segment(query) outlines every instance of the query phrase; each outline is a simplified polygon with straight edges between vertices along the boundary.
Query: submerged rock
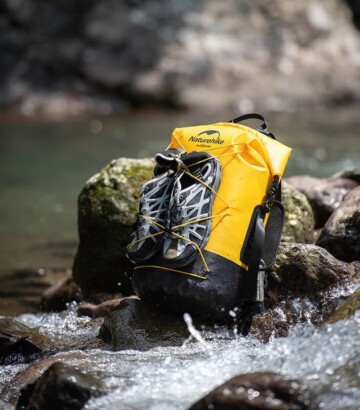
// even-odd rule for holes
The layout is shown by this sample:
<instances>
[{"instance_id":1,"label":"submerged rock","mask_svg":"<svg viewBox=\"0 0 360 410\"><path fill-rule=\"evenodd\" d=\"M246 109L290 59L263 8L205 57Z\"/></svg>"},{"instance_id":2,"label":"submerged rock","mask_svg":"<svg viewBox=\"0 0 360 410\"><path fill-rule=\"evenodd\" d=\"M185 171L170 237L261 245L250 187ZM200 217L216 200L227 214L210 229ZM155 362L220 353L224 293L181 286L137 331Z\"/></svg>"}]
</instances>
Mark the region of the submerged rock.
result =
<instances>
[{"instance_id":1,"label":"submerged rock","mask_svg":"<svg viewBox=\"0 0 360 410\"><path fill-rule=\"evenodd\" d=\"M18 363L25 361L30 357L35 354L51 351L52 347L50 340L39 332L39 329L30 328L22 323L11 318L2 318L0 321L0 364Z\"/></svg>"},{"instance_id":2,"label":"submerged rock","mask_svg":"<svg viewBox=\"0 0 360 410\"><path fill-rule=\"evenodd\" d=\"M151 178L153 166L153 162L148 159L133 159L121 158L113 161L88 181L78 197L78 225L80 241L73 268L73 275L76 282L86 295L93 291L120 292L126 295L131 293L131 277L132 265L125 255L125 248L128 243L136 218L141 187L144 182Z\"/></svg>"},{"instance_id":3,"label":"submerged rock","mask_svg":"<svg viewBox=\"0 0 360 410\"><path fill-rule=\"evenodd\" d=\"M344 261L360 261L360 187L358 187L349 192L344 198L340 206L335 211L325 225L316 243L320 246L326 249L337 258Z\"/></svg>"},{"instance_id":4,"label":"submerged rock","mask_svg":"<svg viewBox=\"0 0 360 410\"><path fill-rule=\"evenodd\" d=\"M150 306L139 300L127 300L122 301L118 309L111 312L105 319L103 325L100 330L100 336L105 342L109 342L114 350L123 350L132 349L145 351L158 346L177 346L181 345L189 335L185 322L178 318L159 310L154 306Z\"/></svg>"},{"instance_id":5,"label":"submerged rock","mask_svg":"<svg viewBox=\"0 0 360 410\"><path fill-rule=\"evenodd\" d=\"M305 195L309 202L314 212L315 222L315 228L322 228L331 215L340 204L347 193L360 184L355 180L343 177L335 177L325 178L321 179L305 175L287 178L286 181Z\"/></svg>"},{"instance_id":6,"label":"submerged rock","mask_svg":"<svg viewBox=\"0 0 360 410\"><path fill-rule=\"evenodd\" d=\"M297 380L287 378L279 374L271 372L259 372L255 373L244 374L233 378L213 390L195 404L191 406L189 410L228 410L237 409L246 410L257 409L270 410L274 409L285 410L305 410L310 408L311 399L311 395L308 388L301 382Z\"/></svg>"},{"instance_id":7,"label":"submerged rock","mask_svg":"<svg viewBox=\"0 0 360 410\"><path fill-rule=\"evenodd\" d=\"M282 202L285 209L285 219L284 228L281 240L286 242L309 243L314 243L314 218L312 209L306 197L300 192L284 181L282 184Z\"/></svg>"},{"instance_id":8,"label":"submerged rock","mask_svg":"<svg viewBox=\"0 0 360 410\"><path fill-rule=\"evenodd\" d=\"M75 368L65 364L58 362L51 365L37 381L21 389L21 393L16 408L17 410L28 409L46 410L50 409L57 410L64 410L62 409L74 410L81 409L90 398L103 394L103 387L99 380L90 375L81 372Z\"/></svg>"}]
</instances>

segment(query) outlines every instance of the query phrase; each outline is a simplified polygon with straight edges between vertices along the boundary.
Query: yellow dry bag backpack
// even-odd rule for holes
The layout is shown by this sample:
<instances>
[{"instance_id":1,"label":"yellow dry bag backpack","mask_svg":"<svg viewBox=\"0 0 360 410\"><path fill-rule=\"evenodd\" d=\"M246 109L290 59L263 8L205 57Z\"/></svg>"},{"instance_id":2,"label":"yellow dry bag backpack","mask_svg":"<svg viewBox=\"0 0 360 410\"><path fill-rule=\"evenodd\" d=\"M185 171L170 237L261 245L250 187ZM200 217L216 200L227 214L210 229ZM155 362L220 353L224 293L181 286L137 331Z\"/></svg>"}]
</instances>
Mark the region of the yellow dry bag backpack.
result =
<instances>
[{"instance_id":1,"label":"yellow dry bag backpack","mask_svg":"<svg viewBox=\"0 0 360 410\"><path fill-rule=\"evenodd\" d=\"M242 311L247 304L263 302L264 275L266 270L274 261L283 228L284 210L280 202L280 182L292 149L274 140L274 136L267 131L267 124L260 114L247 114L232 121L174 129L169 146L166 150L155 155L155 166L153 178L142 187L136 227L127 250L127 255L135 264L133 275L133 289L143 300L163 306L167 309L202 317L217 321L226 321L230 312ZM262 124L257 130L238 123L253 118L261 120Z\"/></svg>"}]
</instances>

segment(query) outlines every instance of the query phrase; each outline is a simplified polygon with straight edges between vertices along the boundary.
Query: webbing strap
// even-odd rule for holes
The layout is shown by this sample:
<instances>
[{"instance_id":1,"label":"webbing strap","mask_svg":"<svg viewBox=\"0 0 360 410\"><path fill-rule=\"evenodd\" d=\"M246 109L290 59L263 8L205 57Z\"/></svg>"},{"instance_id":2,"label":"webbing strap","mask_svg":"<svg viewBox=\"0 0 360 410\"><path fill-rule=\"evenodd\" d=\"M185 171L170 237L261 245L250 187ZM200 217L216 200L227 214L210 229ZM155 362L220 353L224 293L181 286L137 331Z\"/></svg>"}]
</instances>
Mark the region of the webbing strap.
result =
<instances>
[{"instance_id":1,"label":"webbing strap","mask_svg":"<svg viewBox=\"0 0 360 410\"><path fill-rule=\"evenodd\" d=\"M251 227L246 239L246 248L247 260L242 262L247 264L248 268L245 275L242 288L242 299L247 301L252 300L256 300L258 281L258 273L261 261L261 257L265 239L265 228L264 224L265 212L262 206L255 207L254 214L253 214Z\"/></svg>"}]
</instances>

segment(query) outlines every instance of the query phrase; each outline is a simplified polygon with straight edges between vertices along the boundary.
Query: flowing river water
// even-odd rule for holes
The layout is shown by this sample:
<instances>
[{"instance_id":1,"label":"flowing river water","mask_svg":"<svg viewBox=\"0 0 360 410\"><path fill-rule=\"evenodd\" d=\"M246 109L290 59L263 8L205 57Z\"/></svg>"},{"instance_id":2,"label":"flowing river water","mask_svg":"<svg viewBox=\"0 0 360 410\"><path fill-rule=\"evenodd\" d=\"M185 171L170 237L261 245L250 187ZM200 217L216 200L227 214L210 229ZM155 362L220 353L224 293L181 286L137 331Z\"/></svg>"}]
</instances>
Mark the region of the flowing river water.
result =
<instances>
[{"instance_id":1,"label":"flowing river water","mask_svg":"<svg viewBox=\"0 0 360 410\"><path fill-rule=\"evenodd\" d=\"M218 329L204 332L194 328L189 317L184 317L189 329L189 339L180 347L158 347L146 352L132 351L113 352L108 349L91 348L71 357L69 363L101 379L107 390L107 395L88 401L85 409L135 409L185 409L213 388L233 376L254 371L273 371L304 381L316 394L315 404L319 409L340 410L356 410L360 408L360 317L359 312L349 319L317 328L309 324L295 326L288 337L270 339L266 344L252 337L239 337L234 330ZM190 118L186 115L137 114L126 118L96 119L63 124L25 123L21 124L1 123L0 151L1 187L0 217L0 275L8 274L11 270L29 266L40 267L70 266L76 249L76 198L85 180L114 158L122 156L139 157L149 156L166 145L171 130L176 126L217 120L213 118ZM360 120L357 116L339 121L332 115L325 119L316 119L274 116L270 119L271 129L282 142L295 148L286 176L303 173L319 176L327 176L346 167L360 164L360 144L358 134ZM56 344L62 346L81 344L97 336L99 327L91 319L78 317L76 304L71 304L66 311L59 313L23 313L15 318L31 327L37 327ZM27 363L0 366L0 409L14 409L14 398L18 392L17 375L28 367Z\"/></svg>"}]
</instances>

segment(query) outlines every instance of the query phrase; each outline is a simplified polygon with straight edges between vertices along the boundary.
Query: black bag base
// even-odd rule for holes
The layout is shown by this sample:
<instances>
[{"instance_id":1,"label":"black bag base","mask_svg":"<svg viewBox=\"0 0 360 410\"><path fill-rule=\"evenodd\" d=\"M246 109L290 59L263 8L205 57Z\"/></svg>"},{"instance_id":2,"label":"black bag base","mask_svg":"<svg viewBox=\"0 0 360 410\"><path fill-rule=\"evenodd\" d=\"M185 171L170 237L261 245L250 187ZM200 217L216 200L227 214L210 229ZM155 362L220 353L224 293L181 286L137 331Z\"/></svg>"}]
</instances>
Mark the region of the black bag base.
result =
<instances>
[{"instance_id":1,"label":"black bag base","mask_svg":"<svg viewBox=\"0 0 360 410\"><path fill-rule=\"evenodd\" d=\"M188 313L195 318L200 319L205 323L219 324L234 323L234 313L241 312L242 301L239 297L246 272L240 266L225 258L204 249L203 253L210 272L206 272L202 259L198 256L192 264L176 269L190 274L180 273L164 266L162 261L156 257L143 263L143 265L136 265L133 274L133 288L135 292L142 300L159 306L166 310L180 314ZM201 276L203 279L191 275Z\"/></svg>"}]
</instances>

